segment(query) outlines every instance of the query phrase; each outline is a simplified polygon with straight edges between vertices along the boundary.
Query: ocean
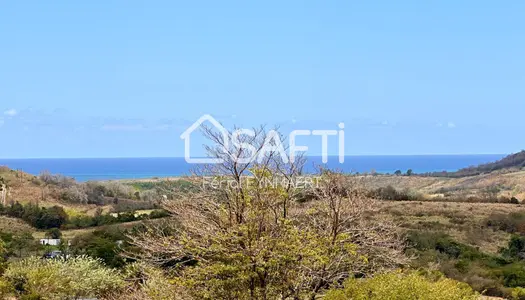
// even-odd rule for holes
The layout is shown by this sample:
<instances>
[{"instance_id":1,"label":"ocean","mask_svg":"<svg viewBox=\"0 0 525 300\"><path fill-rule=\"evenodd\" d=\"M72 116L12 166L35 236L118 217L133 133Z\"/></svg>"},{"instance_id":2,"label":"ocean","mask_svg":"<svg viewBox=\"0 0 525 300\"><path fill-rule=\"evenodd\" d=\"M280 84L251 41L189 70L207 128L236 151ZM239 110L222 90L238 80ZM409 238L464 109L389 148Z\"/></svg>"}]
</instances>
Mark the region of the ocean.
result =
<instances>
[{"instance_id":1,"label":"ocean","mask_svg":"<svg viewBox=\"0 0 525 300\"><path fill-rule=\"evenodd\" d=\"M83 182L91 180L132 179L189 175L193 165L189 164L182 158L65 158L63 159L0 159L0 166L6 166L12 169L19 170L32 174L37 175L44 171L48 171L54 174L60 174L74 178L78 181ZM338 157L329 157L326 167L344 172L369 172L373 170L379 173L392 173L398 170L405 171L411 169L416 173L447 171L455 171L462 168L495 161L505 157L505 154L492 154L488 155L414 155L398 156L394 155L388 156L346 156L343 164L338 163ZM308 157L306 171L312 171L321 164L321 157Z\"/></svg>"}]
</instances>

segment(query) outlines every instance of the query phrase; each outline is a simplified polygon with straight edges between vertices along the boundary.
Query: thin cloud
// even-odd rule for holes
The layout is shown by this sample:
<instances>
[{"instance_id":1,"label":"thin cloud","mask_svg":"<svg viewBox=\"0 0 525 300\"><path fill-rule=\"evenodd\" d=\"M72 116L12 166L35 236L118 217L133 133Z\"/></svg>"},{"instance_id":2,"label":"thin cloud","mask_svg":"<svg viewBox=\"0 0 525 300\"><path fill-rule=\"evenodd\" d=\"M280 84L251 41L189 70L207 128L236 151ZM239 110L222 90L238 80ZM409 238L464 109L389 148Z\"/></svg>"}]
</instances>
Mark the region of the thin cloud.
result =
<instances>
[{"instance_id":1,"label":"thin cloud","mask_svg":"<svg viewBox=\"0 0 525 300\"><path fill-rule=\"evenodd\" d=\"M169 124L152 125L136 124L105 124L99 129L106 131L165 131L170 129L173 127Z\"/></svg>"},{"instance_id":2,"label":"thin cloud","mask_svg":"<svg viewBox=\"0 0 525 300\"><path fill-rule=\"evenodd\" d=\"M17 110L13 109L8 109L10 110L6 110L4 113L4 115L6 115L12 117L17 115L18 114Z\"/></svg>"},{"instance_id":3,"label":"thin cloud","mask_svg":"<svg viewBox=\"0 0 525 300\"><path fill-rule=\"evenodd\" d=\"M448 122L447 126L449 127L447 128L456 128L456 124L453 122Z\"/></svg>"},{"instance_id":4,"label":"thin cloud","mask_svg":"<svg viewBox=\"0 0 525 300\"><path fill-rule=\"evenodd\" d=\"M168 124L162 124L160 125L159 125L152 127L152 130L157 131L163 131L171 129L172 126Z\"/></svg>"},{"instance_id":5,"label":"thin cloud","mask_svg":"<svg viewBox=\"0 0 525 300\"><path fill-rule=\"evenodd\" d=\"M141 131L145 129L143 125L141 124L128 125L122 124L108 124L102 126L101 129L107 131Z\"/></svg>"}]
</instances>

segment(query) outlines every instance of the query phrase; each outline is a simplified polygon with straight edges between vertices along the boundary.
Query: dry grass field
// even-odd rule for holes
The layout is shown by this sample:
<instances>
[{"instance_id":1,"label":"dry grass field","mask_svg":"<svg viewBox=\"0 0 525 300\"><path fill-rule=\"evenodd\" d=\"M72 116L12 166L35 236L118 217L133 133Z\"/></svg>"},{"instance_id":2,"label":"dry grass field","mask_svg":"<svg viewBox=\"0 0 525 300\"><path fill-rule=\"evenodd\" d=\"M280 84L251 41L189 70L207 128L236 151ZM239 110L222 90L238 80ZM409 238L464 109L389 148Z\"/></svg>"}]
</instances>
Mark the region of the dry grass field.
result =
<instances>
[{"instance_id":1,"label":"dry grass field","mask_svg":"<svg viewBox=\"0 0 525 300\"><path fill-rule=\"evenodd\" d=\"M391 186L399 190L406 190L421 194L429 199L448 196L467 198L471 196L482 197L487 190L495 187L498 191L497 196L515 197L521 200L525 200L525 171L518 171L516 172L496 172L474 176L458 178L430 177L418 176L400 176L388 175L366 176L365 180L367 187L372 188Z\"/></svg>"},{"instance_id":2,"label":"dry grass field","mask_svg":"<svg viewBox=\"0 0 525 300\"><path fill-rule=\"evenodd\" d=\"M4 233L18 234L22 232L34 232L35 230L34 228L29 225L25 222L19 219L7 217L5 216L0 216L0 231Z\"/></svg>"},{"instance_id":3,"label":"dry grass field","mask_svg":"<svg viewBox=\"0 0 525 300\"><path fill-rule=\"evenodd\" d=\"M420 201L380 201L379 203L381 216L395 221L405 230L422 230L439 231L447 233L459 242L479 248L483 252L496 254L501 247L506 246L510 238L510 234L504 231L498 230L491 228L486 225L488 219L492 216L498 214L507 215L511 213L525 213L525 205L493 203L471 203Z\"/></svg>"}]
</instances>

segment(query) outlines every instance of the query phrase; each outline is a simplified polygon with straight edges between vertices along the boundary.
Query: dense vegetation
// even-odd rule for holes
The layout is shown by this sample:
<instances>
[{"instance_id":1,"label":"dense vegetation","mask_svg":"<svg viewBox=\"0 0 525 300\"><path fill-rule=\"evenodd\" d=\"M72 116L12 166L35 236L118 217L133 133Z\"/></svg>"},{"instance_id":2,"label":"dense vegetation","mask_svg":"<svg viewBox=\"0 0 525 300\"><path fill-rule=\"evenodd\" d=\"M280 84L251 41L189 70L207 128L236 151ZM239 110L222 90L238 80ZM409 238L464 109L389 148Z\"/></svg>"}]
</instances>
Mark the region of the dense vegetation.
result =
<instances>
[{"instance_id":1,"label":"dense vegetation","mask_svg":"<svg viewBox=\"0 0 525 300\"><path fill-rule=\"evenodd\" d=\"M329 291L324 299L329 300L340 300L361 299L374 300L393 299L403 300L407 299L430 300L458 300L479 299L479 295L474 292L467 284L457 282L453 280L445 278L440 273L428 274L419 274L415 272L405 273L400 273L393 272L379 275L373 278L365 279L357 279L353 278L346 281L343 289Z\"/></svg>"},{"instance_id":2,"label":"dense vegetation","mask_svg":"<svg viewBox=\"0 0 525 300\"><path fill-rule=\"evenodd\" d=\"M418 202L390 202L383 205L383 214L399 221L402 228L407 234L407 247L405 253L409 256L414 258L410 263L411 267L421 270L438 270L450 278L467 283L475 290L486 295L510 298L517 293L522 293L521 287L525 285L525 237L524 233L525 223L525 211L521 205L468 203Z\"/></svg>"},{"instance_id":3,"label":"dense vegetation","mask_svg":"<svg viewBox=\"0 0 525 300\"><path fill-rule=\"evenodd\" d=\"M116 213L106 213L100 208L93 214L68 214L61 205L42 206L15 202L0 207L0 215L23 221L37 229L46 230L45 237L65 239L59 246L43 246L38 243L30 230L0 232L0 297L14 296L20 299L62 299L84 297L104 299L313 299L321 297L329 299L477 299L480 294L520 299L525 297L525 219L519 200L500 197L496 188L485 188L477 199L441 198L440 208L432 212L422 201L426 198L410 189L397 189L392 186L367 188L361 176L350 176L321 169L316 185L299 188L293 184L301 172L300 165L283 166L270 159L262 163L248 165L224 163L209 176L230 182L217 188L207 188L195 178L188 180L160 180L129 182L98 182L78 183L66 177L44 173L32 181L42 190L42 199L50 195L61 202L83 205L110 205ZM505 206L518 211L493 210L480 219L461 202L499 203L515 203ZM163 207L144 215L133 212L144 204L148 207ZM94 228L79 233L65 243L69 229ZM35 258L53 250L61 253L54 259ZM244 184L239 174L250 173L252 184ZM132 223L125 229L113 225L147 219L146 223ZM499 248L494 250L479 245L496 241ZM411 171L401 178L402 172L393 178L413 180ZM398 206L378 206L384 203L402 204Z\"/></svg>"},{"instance_id":4,"label":"dense vegetation","mask_svg":"<svg viewBox=\"0 0 525 300\"><path fill-rule=\"evenodd\" d=\"M166 211L160 210L156 210L149 214L137 215L133 211L115 214L107 214L103 215L101 210L96 211L95 216L81 215L69 217L61 206L54 206L47 208L31 204L23 205L16 202L6 206L0 205L0 215L22 219L32 226L39 229L61 228L68 229L73 229L93 227L105 225L149 219L153 219L165 217L168 215Z\"/></svg>"},{"instance_id":5,"label":"dense vegetation","mask_svg":"<svg viewBox=\"0 0 525 300\"><path fill-rule=\"evenodd\" d=\"M12 294L19 295L23 299L76 299L84 297L100 296L114 290L124 286L124 280L117 271L105 267L100 261L87 257L80 256L64 260L43 260L34 257L11 263L4 272L0 282L0 295L5 299L6 296Z\"/></svg>"},{"instance_id":6,"label":"dense vegetation","mask_svg":"<svg viewBox=\"0 0 525 300\"><path fill-rule=\"evenodd\" d=\"M71 241L71 246L68 250L71 254L76 256L81 255L85 255L99 259L107 266L113 268L122 268L127 264L135 260L124 258L121 254L125 251L132 251L126 233L116 228L108 228L106 229L99 229L94 231L77 237Z\"/></svg>"},{"instance_id":7,"label":"dense vegetation","mask_svg":"<svg viewBox=\"0 0 525 300\"><path fill-rule=\"evenodd\" d=\"M189 295L179 289L169 281L161 270L142 263L132 263L120 271L105 267L101 261L84 256L78 256L67 260L43 260L35 258L30 258L11 263L0 278L0 297L5 299L11 296L17 296L21 299L48 299L55 300L94 297L101 299L153 299L157 300L178 299L188 299ZM382 274L370 279L350 279L346 281L342 290L334 289L327 292L325 299L335 300L360 299L438 299L477 299L477 294L466 285L443 277L437 273L421 275L413 272L403 273L397 271ZM223 299L241 299L227 297Z\"/></svg>"},{"instance_id":8,"label":"dense vegetation","mask_svg":"<svg viewBox=\"0 0 525 300\"><path fill-rule=\"evenodd\" d=\"M367 221L367 215L374 203L359 191L359 183L339 174L325 173L322 185L312 191L313 199L307 202L288 202L287 207L289 216L282 218L284 200L294 191L285 192L281 187L247 187L243 194L248 202L243 211L234 213L241 222L235 226L229 225L231 212L221 210L209 211L215 204L202 206L223 193L200 194L190 193L167 206L166 210L177 214L177 221L147 226L124 232L117 230L99 230L76 237L67 251L76 259L63 261L43 260L32 258L9 264L0 279L0 292L4 295L16 295L22 299L64 299L66 295L80 297L98 297L102 299L189 299L193 298L216 299L276 299L286 292L285 298L309 298L313 295L326 295L327 299L407 299L411 297L422 299L475 299L476 295L468 286L432 273L424 275L394 271L397 267L406 268L402 247L397 243L402 242L385 220ZM481 254L467 254L472 248L457 244L446 237L427 236L437 244L428 243L421 247L412 233L409 237L410 249L442 251L443 255L453 258L469 257L482 260L488 257ZM371 229L387 235L380 241L367 234ZM212 220L226 231L221 232L209 227ZM317 229L307 224L327 224ZM282 217L272 218L274 210L280 207L276 212ZM342 222L334 228L333 221L338 219ZM202 235L204 245L194 234ZM347 235L354 230L361 233L357 235ZM269 201L264 205L255 205L260 201ZM338 286L346 278L343 290ZM141 262L137 263L128 256L133 256ZM70 275L58 278L64 271ZM97 262L81 255L97 258ZM342 221L351 216L352 222ZM349 269L355 277L347 276ZM385 247L385 242L396 246ZM261 177L271 173L262 172ZM239 247L252 244L249 248Z\"/></svg>"},{"instance_id":9,"label":"dense vegetation","mask_svg":"<svg viewBox=\"0 0 525 300\"><path fill-rule=\"evenodd\" d=\"M163 218L169 215L165 210L160 209L151 211L151 213L147 214L138 214L133 211L111 214L102 214L101 211L97 211L94 216L80 215L69 218L68 222L62 227L65 229L76 229L94 227L107 225L114 224L144 220Z\"/></svg>"},{"instance_id":10,"label":"dense vegetation","mask_svg":"<svg viewBox=\"0 0 525 300\"><path fill-rule=\"evenodd\" d=\"M34 227L41 229L58 228L67 222L68 216L62 207L58 206L53 206L48 208L36 206L31 204L27 205L23 205L17 202L7 206L0 205L0 215L5 215L11 217L22 219Z\"/></svg>"},{"instance_id":11,"label":"dense vegetation","mask_svg":"<svg viewBox=\"0 0 525 300\"><path fill-rule=\"evenodd\" d=\"M441 261L440 270L448 277L468 283L475 289L486 294L494 296L508 296L513 292L511 288L520 287L525 285L525 272L520 270L525 270L525 263L516 254L516 241L513 239L506 248L501 249L501 255L496 255L484 253L475 248L456 241L446 234L427 231L420 232L410 232L409 237L411 249L416 250L414 253L418 255L418 259L414 261L414 265L425 269L429 264L437 261Z\"/></svg>"}]
</instances>

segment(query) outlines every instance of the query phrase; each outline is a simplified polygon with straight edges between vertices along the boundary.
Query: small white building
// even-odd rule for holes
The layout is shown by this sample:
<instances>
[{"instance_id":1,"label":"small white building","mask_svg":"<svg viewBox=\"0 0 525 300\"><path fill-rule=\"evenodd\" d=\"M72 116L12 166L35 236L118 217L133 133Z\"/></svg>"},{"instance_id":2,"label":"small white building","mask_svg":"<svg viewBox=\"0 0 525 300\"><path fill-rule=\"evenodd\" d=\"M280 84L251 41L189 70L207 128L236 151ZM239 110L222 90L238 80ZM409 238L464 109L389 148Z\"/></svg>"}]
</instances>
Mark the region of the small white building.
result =
<instances>
[{"instance_id":1,"label":"small white building","mask_svg":"<svg viewBox=\"0 0 525 300\"><path fill-rule=\"evenodd\" d=\"M45 245L58 246L60 244L61 240L59 239L49 239L45 238L47 239L40 239L40 244Z\"/></svg>"}]
</instances>

